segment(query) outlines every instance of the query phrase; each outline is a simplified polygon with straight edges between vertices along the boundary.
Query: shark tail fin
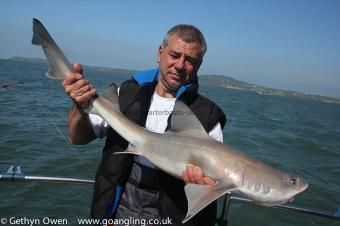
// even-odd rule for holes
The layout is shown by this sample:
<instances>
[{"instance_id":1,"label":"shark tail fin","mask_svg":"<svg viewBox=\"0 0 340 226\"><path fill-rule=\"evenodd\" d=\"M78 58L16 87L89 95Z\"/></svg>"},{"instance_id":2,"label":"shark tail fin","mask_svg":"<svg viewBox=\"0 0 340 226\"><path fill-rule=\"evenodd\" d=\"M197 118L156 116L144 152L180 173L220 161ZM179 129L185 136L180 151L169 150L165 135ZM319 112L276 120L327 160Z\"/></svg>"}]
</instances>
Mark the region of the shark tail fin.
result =
<instances>
[{"instance_id":1,"label":"shark tail fin","mask_svg":"<svg viewBox=\"0 0 340 226\"><path fill-rule=\"evenodd\" d=\"M49 34L45 28L39 20L35 18L33 18L33 31L32 44L37 45L44 45L46 38L48 38L52 39L50 35ZM43 36L42 34L48 34Z\"/></svg>"},{"instance_id":2,"label":"shark tail fin","mask_svg":"<svg viewBox=\"0 0 340 226\"><path fill-rule=\"evenodd\" d=\"M49 33L41 22L37 19L33 17L33 31L32 44L41 46L44 52L49 63L50 67L45 75L52 79L56 79L63 80L66 74L70 73L72 71L72 67L66 57L62 52Z\"/></svg>"}]
</instances>

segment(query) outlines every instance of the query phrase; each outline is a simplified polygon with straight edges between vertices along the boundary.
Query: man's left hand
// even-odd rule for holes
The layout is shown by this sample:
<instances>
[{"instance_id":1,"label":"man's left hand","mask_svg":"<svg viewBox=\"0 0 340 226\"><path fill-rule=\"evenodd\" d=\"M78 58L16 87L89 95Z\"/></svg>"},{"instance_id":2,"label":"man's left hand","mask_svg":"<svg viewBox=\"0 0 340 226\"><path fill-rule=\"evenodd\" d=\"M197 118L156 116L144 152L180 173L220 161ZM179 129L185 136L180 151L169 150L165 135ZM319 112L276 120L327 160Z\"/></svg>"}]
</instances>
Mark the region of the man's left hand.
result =
<instances>
[{"instance_id":1,"label":"man's left hand","mask_svg":"<svg viewBox=\"0 0 340 226\"><path fill-rule=\"evenodd\" d=\"M205 185L214 185L215 183L215 182L212 178L204 176L201 168L197 166L191 165L193 164L188 164L185 171L182 174L183 181L187 184L191 183Z\"/></svg>"}]
</instances>

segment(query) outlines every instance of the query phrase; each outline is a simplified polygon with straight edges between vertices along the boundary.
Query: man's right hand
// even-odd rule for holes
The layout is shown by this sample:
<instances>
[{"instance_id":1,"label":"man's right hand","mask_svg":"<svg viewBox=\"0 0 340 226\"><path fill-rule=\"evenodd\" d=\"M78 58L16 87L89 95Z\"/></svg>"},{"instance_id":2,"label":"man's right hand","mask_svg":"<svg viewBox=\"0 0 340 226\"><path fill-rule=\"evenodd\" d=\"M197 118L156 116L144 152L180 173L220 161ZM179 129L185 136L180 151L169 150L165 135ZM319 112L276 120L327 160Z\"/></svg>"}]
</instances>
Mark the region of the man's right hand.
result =
<instances>
[{"instance_id":1,"label":"man's right hand","mask_svg":"<svg viewBox=\"0 0 340 226\"><path fill-rule=\"evenodd\" d=\"M87 107L92 97L96 95L96 90L89 81L84 79L81 65L79 63L75 63L73 66L73 72L67 75L65 79L63 80L62 85L63 86L65 91L69 97L73 100L75 104L83 109Z\"/></svg>"}]
</instances>

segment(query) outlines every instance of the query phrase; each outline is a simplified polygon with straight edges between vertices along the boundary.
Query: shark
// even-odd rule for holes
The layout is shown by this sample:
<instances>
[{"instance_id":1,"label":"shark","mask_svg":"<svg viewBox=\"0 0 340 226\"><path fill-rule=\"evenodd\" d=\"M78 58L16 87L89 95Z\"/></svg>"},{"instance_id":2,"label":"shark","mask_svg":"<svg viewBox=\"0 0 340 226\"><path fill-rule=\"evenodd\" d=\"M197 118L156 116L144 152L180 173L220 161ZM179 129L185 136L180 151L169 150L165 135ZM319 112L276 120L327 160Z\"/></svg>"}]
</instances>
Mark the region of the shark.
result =
<instances>
[{"instance_id":1,"label":"shark","mask_svg":"<svg viewBox=\"0 0 340 226\"><path fill-rule=\"evenodd\" d=\"M96 114L104 118L113 129L129 142L128 148L124 151L116 154L131 154L143 156L160 169L178 179L182 179L182 173L188 164L192 164L201 167L205 175L211 177L217 182L213 185L186 184L184 188L187 199L188 207L187 214L183 220L184 224L208 205L226 193L238 193L249 198L256 203L267 206L274 206L288 202L308 187L308 182L299 177L291 175L253 158L238 150L215 140L206 133L201 124L190 108L180 101L176 102L171 118L171 129L163 134L154 133L136 124L125 117L120 110L116 85L111 85L102 94L95 97L91 100L86 112ZM72 70L72 66L41 22L33 18L33 33L32 44L41 46L45 54L50 66L45 76L54 79L63 80Z\"/></svg>"}]
</instances>

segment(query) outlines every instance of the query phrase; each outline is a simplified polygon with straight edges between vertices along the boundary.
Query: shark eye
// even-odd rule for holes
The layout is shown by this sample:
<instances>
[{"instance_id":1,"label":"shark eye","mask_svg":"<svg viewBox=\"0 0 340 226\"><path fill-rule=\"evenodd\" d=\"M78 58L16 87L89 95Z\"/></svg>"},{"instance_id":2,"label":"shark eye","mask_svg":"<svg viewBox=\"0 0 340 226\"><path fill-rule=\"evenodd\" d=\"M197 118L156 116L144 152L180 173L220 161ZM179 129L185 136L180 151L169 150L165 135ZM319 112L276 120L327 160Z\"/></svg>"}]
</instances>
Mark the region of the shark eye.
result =
<instances>
[{"instance_id":1,"label":"shark eye","mask_svg":"<svg viewBox=\"0 0 340 226\"><path fill-rule=\"evenodd\" d=\"M296 185L297 180L295 179L297 178L292 178L291 177L290 182L292 185Z\"/></svg>"}]
</instances>

